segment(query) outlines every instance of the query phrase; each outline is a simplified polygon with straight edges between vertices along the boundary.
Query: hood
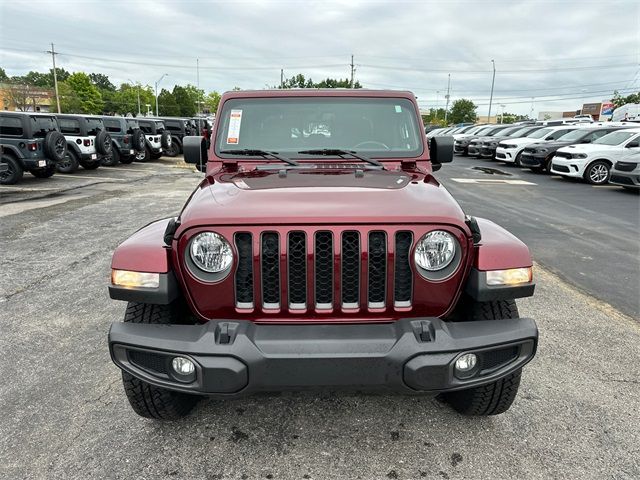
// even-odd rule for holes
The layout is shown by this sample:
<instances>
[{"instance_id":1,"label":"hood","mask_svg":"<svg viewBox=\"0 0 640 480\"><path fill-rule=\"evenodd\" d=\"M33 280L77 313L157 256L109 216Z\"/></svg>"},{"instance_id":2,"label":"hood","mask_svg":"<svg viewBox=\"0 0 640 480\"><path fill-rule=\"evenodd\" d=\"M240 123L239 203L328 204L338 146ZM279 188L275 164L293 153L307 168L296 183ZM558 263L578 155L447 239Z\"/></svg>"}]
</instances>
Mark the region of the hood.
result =
<instances>
[{"instance_id":1,"label":"hood","mask_svg":"<svg viewBox=\"0 0 640 480\"><path fill-rule=\"evenodd\" d=\"M205 225L324 224L361 224L382 223L387 224L434 223L458 225L466 230L464 212L449 193L433 176L415 172L347 169L333 170L313 169L264 170L221 174L215 178L207 177L198 187L185 206L180 216L181 230L195 226Z\"/></svg>"},{"instance_id":2,"label":"hood","mask_svg":"<svg viewBox=\"0 0 640 480\"><path fill-rule=\"evenodd\" d=\"M506 138L506 139L500 142L500 143L518 146L528 145L534 143L541 143L541 140L527 137L522 137L520 138L514 138L510 139ZM546 143L547 142L542 142L542 143Z\"/></svg>"},{"instance_id":3,"label":"hood","mask_svg":"<svg viewBox=\"0 0 640 480\"><path fill-rule=\"evenodd\" d=\"M543 141L539 142L536 142L527 146L530 148L536 148L557 149L566 146L572 145L575 142L569 141Z\"/></svg>"},{"instance_id":4,"label":"hood","mask_svg":"<svg viewBox=\"0 0 640 480\"><path fill-rule=\"evenodd\" d=\"M603 145L599 144L577 144L573 145L566 146L558 150L570 152L588 152L605 151L616 150L620 146Z\"/></svg>"}]
</instances>

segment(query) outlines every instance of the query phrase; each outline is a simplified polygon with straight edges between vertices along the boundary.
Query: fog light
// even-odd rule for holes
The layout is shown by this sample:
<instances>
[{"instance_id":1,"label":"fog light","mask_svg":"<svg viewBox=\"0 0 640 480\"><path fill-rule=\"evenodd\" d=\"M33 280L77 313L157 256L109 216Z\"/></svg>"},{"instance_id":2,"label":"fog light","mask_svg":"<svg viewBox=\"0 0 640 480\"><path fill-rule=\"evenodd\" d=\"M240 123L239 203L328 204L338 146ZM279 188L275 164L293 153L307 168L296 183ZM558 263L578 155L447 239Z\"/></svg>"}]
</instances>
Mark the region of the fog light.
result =
<instances>
[{"instance_id":1,"label":"fog light","mask_svg":"<svg viewBox=\"0 0 640 480\"><path fill-rule=\"evenodd\" d=\"M455 367L458 372L465 373L469 372L474 369L477 363L477 356L472 353L464 354L457 359L455 363Z\"/></svg>"},{"instance_id":2,"label":"fog light","mask_svg":"<svg viewBox=\"0 0 640 480\"><path fill-rule=\"evenodd\" d=\"M181 375L185 375L185 376L193 374L195 371L195 366L193 362L189 359L184 357L175 357L172 361L172 366L175 372Z\"/></svg>"}]
</instances>

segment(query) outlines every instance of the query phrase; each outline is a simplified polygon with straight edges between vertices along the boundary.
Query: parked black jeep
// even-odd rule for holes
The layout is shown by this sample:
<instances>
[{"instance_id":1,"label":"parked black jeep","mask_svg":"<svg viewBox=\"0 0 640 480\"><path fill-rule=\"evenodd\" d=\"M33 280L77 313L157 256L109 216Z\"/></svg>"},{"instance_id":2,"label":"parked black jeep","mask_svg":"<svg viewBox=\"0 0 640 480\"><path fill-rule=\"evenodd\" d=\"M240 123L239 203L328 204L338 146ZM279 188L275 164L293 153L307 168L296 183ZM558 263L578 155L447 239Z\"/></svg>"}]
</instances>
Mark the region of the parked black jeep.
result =
<instances>
[{"instance_id":1,"label":"parked black jeep","mask_svg":"<svg viewBox=\"0 0 640 480\"><path fill-rule=\"evenodd\" d=\"M157 159L161 157L164 150L170 149L172 142L172 135L166 130L164 122L160 119L152 118L138 118L138 123L146 138L146 144L144 157L138 158L139 161L147 161L151 159Z\"/></svg>"},{"instance_id":2,"label":"parked black jeep","mask_svg":"<svg viewBox=\"0 0 640 480\"><path fill-rule=\"evenodd\" d=\"M39 178L48 178L55 173L56 164L65 158L67 150L66 140L59 130L59 126L54 116L44 114L1 111L0 116L0 150L1 156L0 163L6 167L0 169L0 184L6 185L15 184L22 178L24 171L28 171L33 175Z\"/></svg>"},{"instance_id":3,"label":"parked black jeep","mask_svg":"<svg viewBox=\"0 0 640 480\"><path fill-rule=\"evenodd\" d=\"M103 116L102 118L106 129L112 140L112 147L111 154L107 156L102 160L102 164L106 166L114 166L119 163L128 164L132 163L135 159L144 156L145 144L146 143L144 134L139 127L138 120L134 118L115 116Z\"/></svg>"},{"instance_id":4,"label":"parked black jeep","mask_svg":"<svg viewBox=\"0 0 640 480\"><path fill-rule=\"evenodd\" d=\"M168 157L174 157L184 152L183 151L182 145L184 136L190 136L199 135L194 121L193 123L190 119L171 117L161 117L164 123L167 131L171 134L172 140L171 145L164 150Z\"/></svg>"},{"instance_id":5,"label":"parked black jeep","mask_svg":"<svg viewBox=\"0 0 640 480\"><path fill-rule=\"evenodd\" d=\"M103 158L111 154L112 146L112 138L107 132L101 117L67 114L58 114L57 117L60 129L67 141L67 154L64 160L58 163L57 168L60 173L73 173L81 166L88 170L97 169L101 164Z\"/></svg>"}]
</instances>

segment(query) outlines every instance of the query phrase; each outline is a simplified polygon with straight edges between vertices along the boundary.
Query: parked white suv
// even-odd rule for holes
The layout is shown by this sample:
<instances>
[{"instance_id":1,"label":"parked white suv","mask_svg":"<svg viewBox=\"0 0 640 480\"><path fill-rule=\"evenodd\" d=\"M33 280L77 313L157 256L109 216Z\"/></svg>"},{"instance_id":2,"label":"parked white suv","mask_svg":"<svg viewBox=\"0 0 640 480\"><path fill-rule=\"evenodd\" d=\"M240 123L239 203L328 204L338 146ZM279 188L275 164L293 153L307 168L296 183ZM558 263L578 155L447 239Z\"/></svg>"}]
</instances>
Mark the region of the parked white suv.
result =
<instances>
[{"instance_id":1,"label":"parked white suv","mask_svg":"<svg viewBox=\"0 0 640 480\"><path fill-rule=\"evenodd\" d=\"M497 146L495 159L507 163L513 163L519 167L521 166L520 159L521 154L526 146L530 144L557 139L563 135L578 128L576 125L565 125L554 127L547 127L533 132L526 137L516 138L501 141Z\"/></svg>"},{"instance_id":2,"label":"parked white suv","mask_svg":"<svg viewBox=\"0 0 640 480\"><path fill-rule=\"evenodd\" d=\"M612 132L588 144L581 144L560 148L553 157L551 167L551 173L566 177L581 178L592 184L606 184L609 180L611 168L614 163L640 151L640 128L631 128Z\"/></svg>"}]
</instances>

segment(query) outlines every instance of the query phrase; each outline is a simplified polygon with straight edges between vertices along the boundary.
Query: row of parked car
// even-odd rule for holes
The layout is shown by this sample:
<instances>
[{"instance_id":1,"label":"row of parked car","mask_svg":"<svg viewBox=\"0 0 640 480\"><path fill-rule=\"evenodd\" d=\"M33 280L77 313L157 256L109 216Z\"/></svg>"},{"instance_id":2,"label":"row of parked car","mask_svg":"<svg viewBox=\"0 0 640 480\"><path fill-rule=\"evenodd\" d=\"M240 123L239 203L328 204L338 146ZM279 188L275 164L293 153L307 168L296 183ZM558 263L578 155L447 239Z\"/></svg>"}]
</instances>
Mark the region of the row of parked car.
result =
<instances>
[{"instance_id":1,"label":"row of parked car","mask_svg":"<svg viewBox=\"0 0 640 480\"><path fill-rule=\"evenodd\" d=\"M628 189L640 189L640 123L628 122L601 122L552 124L539 122L523 122L518 124L504 125L472 125L431 130L426 137L449 135L454 137L454 154L490 159L528 168L537 173L547 172L566 178L576 178L595 185L601 185L609 183L622 186Z\"/></svg>"},{"instance_id":2,"label":"row of parked car","mask_svg":"<svg viewBox=\"0 0 640 480\"><path fill-rule=\"evenodd\" d=\"M205 118L159 118L30 113L2 111L0 115L0 185L11 185L20 181L26 171L39 178L49 178L57 172L68 174L75 172L81 167L87 170L94 170L101 166L114 166L119 163L129 164L135 161L144 162L165 156L175 156L182 153L182 141L185 136L207 134L211 129L211 123Z\"/></svg>"}]
</instances>

